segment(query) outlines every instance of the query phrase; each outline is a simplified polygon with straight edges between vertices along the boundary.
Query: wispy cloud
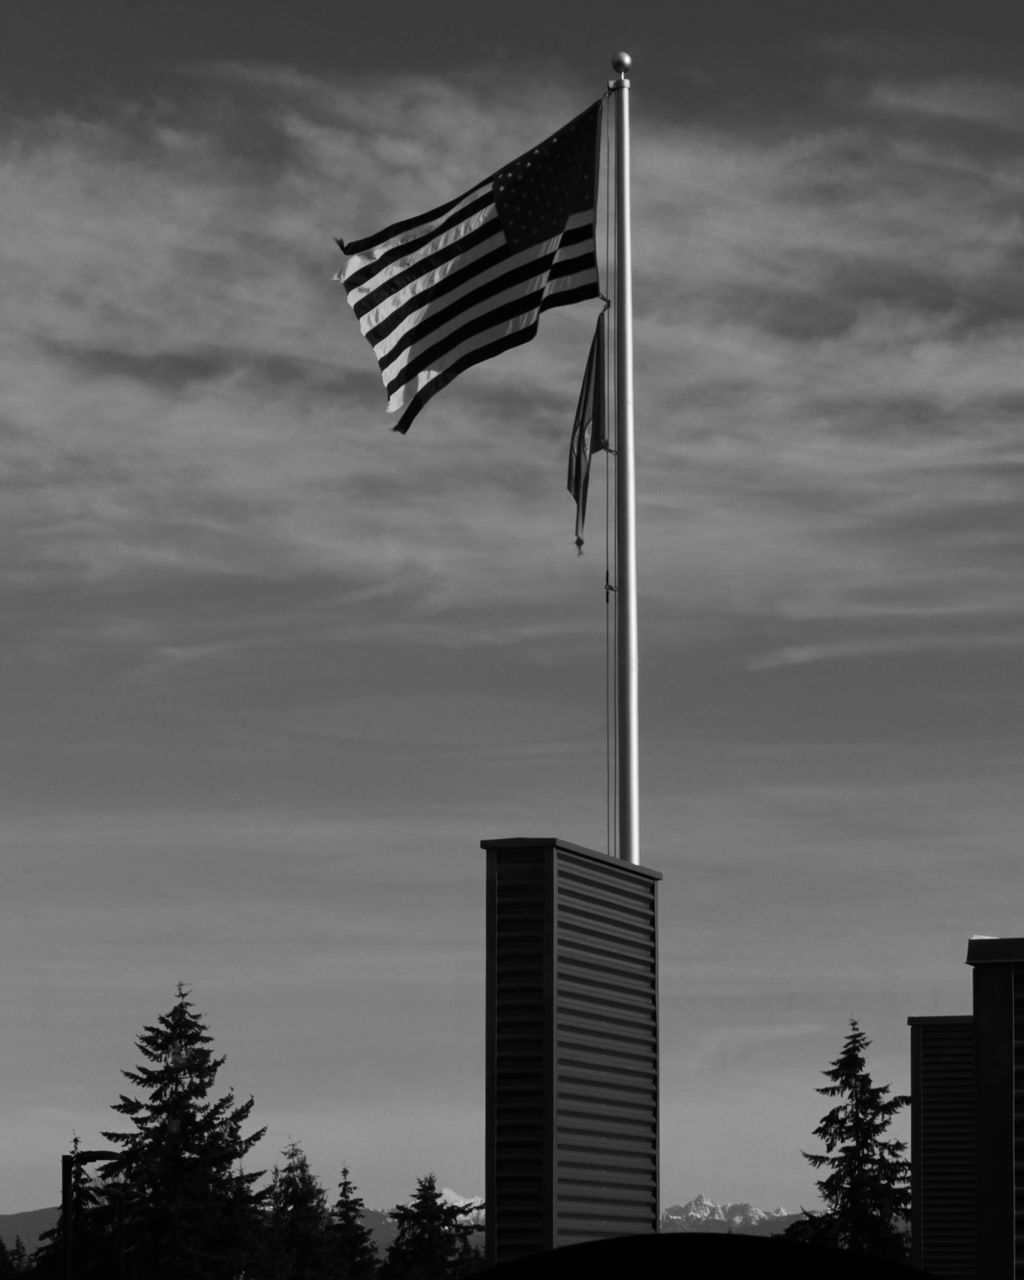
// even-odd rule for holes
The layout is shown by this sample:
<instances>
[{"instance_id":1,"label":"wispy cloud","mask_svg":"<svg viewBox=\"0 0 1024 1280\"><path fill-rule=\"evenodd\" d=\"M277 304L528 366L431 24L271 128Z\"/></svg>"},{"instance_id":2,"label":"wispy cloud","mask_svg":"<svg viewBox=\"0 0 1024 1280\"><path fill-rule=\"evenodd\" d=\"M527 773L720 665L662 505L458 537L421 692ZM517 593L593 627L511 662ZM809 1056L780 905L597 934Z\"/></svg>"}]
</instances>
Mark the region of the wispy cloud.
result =
<instances>
[{"instance_id":1,"label":"wispy cloud","mask_svg":"<svg viewBox=\"0 0 1024 1280\"><path fill-rule=\"evenodd\" d=\"M923 650L957 652L976 652L987 648L1018 650L1024 641L1024 634L1017 628L996 633L968 632L958 635L941 635L929 631L923 636L912 634L898 637L880 635L859 640L833 640L819 644L788 645L750 660L749 670L766 670L774 667L826 661L840 661L882 654L918 653Z\"/></svg>"},{"instance_id":2,"label":"wispy cloud","mask_svg":"<svg viewBox=\"0 0 1024 1280\"><path fill-rule=\"evenodd\" d=\"M359 1146L352 1165L391 1187L400 1151L411 1181L449 1135L474 1178L479 1164L483 836L552 831L599 847L604 834L604 585L598 460L586 557L575 558L564 463L593 311L569 308L544 316L540 340L459 378L402 439L391 434L373 358L331 276L342 262L332 237L361 235L453 195L540 139L587 103L569 80L484 61L471 73L311 75L271 64L193 64L99 110L5 117L0 129L2 381L0 385L0 660L3 905L15 1098L18 1153L63 1145L71 1112L39 1109L42 1087L100 1124L138 1030L190 978L238 1085L276 1126L316 1145L325 1175L347 1132ZM772 1196L772 1185L811 1186L796 1145L822 1112L813 1088L854 1012L904 1070L907 1012L938 1012L962 980L965 935L1014 930L1006 886L1019 860L1024 406L1018 86L1011 76L949 74L873 39L860 50L816 43L796 108L755 121L782 63L766 58L744 90L683 65L660 106L638 79L633 147L645 859L666 873L661 887L667 1186L697 1151L722 1195ZM753 1153L766 1172L739 1185ZM49 1155L33 1186L53 1187Z\"/></svg>"},{"instance_id":3,"label":"wispy cloud","mask_svg":"<svg viewBox=\"0 0 1024 1280\"><path fill-rule=\"evenodd\" d=\"M1024 94L1018 86L986 79L964 77L938 76L932 79L900 82L884 78L872 85L868 98L869 105L893 116L917 116L935 118L944 125L960 122L998 129L1014 136L1023 131Z\"/></svg>"},{"instance_id":4,"label":"wispy cloud","mask_svg":"<svg viewBox=\"0 0 1024 1280\"><path fill-rule=\"evenodd\" d=\"M534 140L577 106L552 89L535 101L497 89L501 110L478 111L481 83L418 76L357 90L275 68L220 66L204 71L191 105L150 104L88 123L64 117L18 126L5 140L2 175L16 233L4 239L4 322L13 342L3 410L11 577L240 572L271 576L311 570L341 576L356 591L375 581L413 617L416 599L446 608L472 599L481 617L571 589L576 564L551 561L569 519L561 482L565 430L585 339L585 316L548 316L543 341L461 381L408 441L388 437L372 359L329 276L336 263L331 233L358 233L445 197ZM1012 283L1020 250L1017 169L980 159L935 128L887 137L885 118L925 102L997 125L1013 105L1011 88L942 82L900 92L878 82L843 123L755 146L737 134L661 122L637 136L638 389L645 586L657 616L695 594L713 609L803 617L864 614L869 587L933 587L937 612L1005 607L1013 565L977 572L978 538L987 547L985 511L1019 499L1024 296Z\"/></svg>"}]
</instances>

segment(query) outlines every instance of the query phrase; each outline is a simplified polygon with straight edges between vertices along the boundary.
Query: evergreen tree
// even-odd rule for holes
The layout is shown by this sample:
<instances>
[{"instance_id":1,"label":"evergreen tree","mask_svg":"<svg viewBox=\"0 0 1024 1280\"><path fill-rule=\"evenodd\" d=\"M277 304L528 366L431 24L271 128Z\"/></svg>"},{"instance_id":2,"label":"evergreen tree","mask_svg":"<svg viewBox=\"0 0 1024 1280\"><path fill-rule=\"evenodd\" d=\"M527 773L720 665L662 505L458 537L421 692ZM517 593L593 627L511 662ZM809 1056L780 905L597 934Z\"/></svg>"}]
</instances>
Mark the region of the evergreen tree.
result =
<instances>
[{"instance_id":1,"label":"evergreen tree","mask_svg":"<svg viewBox=\"0 0 1024 1280\"><path fill-rule=\"evenodd\" d=\"M350 1180L348 1167L342 1167L338 1197L331 1209L330 1237L330 1265L326 1275L331 1280L371 1280L378 1268L378 1256L372 1233L363 1220L365 1208L363 1200L356 1193L356 1188Z\"/></svg>"},{"instance_id":2,"label":"evergreen tree","mask_svg":"<svg viewBox=\"0 0 1024 1280\"><path fill-rule=\"evenodd\" d=\"M309 1168L307 1159L298 1143L292 1142L284 1150L285 1164L283 1168L275 1167L270 1188L266 1246L263 1258L257 1270L269 1280L322 1280L326 1273L329 1245L329 1220L325 1190Z\"/></svg>"},{"instance_id":3,"label":"evergreen tree","mask_svg":"<svg viewBox=\"0 0 1024 1280\"><path fill-rule=\"evenodd\" d=\"M20 1235L16 1235L14 1244L8 1252L8 1259L15 1275L26 1275L30 1273L30 1263L26 1248Z\"/></svg>"},{"instance_id":4,"label":"evergreen tree","mask_svg":"<svg viewBox=\"0 0 1024 1280\"><path fill-rule=\"evenodd\" d=\"M11 1256L2 1238L0 1238L0 1280L7 1280L18 1275Z\"/></svg>"},{"instance_id":5,"label":"evergreen tree","mask_svg":"<svg viewBox=\"0 0 1024 1280\"><path fill-rule=\"evenodd\" d=\"M430 1173L420 1179L411 1204L397 1206L389 1213L398 1226L397 1237L388 1250L383 1270L385 1280L448 1280L476 1269L481 1260L480 1254L469 1242L477 1228L467 1220L464 1207L445 1203L437 1189L435 1175Z\"/></svg>"},{"instance_id":6,"label":"evergreen tree","mask_svg":"<svg viewBox=\"0 0 1024 1280\"><path fill-rule=\"evenodd\" d=\"M266 1130L243 1134L254 1100L237 1105L232 1091L215 1100L211 1096L224 1057L215 1057L209 1047L212 1040L201 1017L195 1011L186 988L179 984L173 1008L145 1029L136 1046L146 1061L135 1070L122 1072L144 1097L122 1095L113 1109L133 1122L131 1132L105 1132L104 1137L120 1149L118 1156L102 1168L103 1180L123 1198L125 1275L136 1280L230 1280L243 1271L257 1221L259 1197L252 1186L263 1174L243 1172L240 1162Z\"/></svg>"},{"instance_id":7,"label":"evergreen tree","mask_svg":"<svg viewBox=\"0 0 1024 1280\"><path fill-rule=\"evenodd\" d=\"M825 1144L825 1153L802 1153L815 1169L827 1167L830 1173L816 1184L827 1209L821 1214L807 1213L784 1233L791 1238L836 1247L881 1258L903 1259L907 1250L906 1220L909 1216L909 1163L903 1156L906 1143L882 1139L894 1116L911 1101L908 1095L888 1096L891 1086L875 1086L866 1068L864 1053L871 1043L853 1018L840 1055L823 1073L831 1083L818 1089L819 1094L843 1100L825 1115L813 1133Z\"/></svg>"}]
</instances>

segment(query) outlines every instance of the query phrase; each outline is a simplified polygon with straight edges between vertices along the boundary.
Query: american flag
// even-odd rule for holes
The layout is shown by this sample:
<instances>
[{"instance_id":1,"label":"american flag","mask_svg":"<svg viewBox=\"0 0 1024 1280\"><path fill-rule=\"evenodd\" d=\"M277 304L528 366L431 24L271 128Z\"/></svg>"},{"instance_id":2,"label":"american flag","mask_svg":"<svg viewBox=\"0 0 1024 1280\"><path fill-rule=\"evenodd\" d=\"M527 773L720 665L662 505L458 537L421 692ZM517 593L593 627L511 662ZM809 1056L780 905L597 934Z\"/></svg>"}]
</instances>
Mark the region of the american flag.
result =
<instances>
[{"instance_id":1,"label":"american flag","mask_svg":"<svg viewBox=\"0 0 1024 1280\"><path fill-rule=\"evenodd\" d=\"M387 411L401 413L394 430L405 433L419 410L460 372L535 336L541 311L599 296L594 230L597 183L600 100L545 141L452 201L358 241L337 244L350 258L340 278L363 332L374 350L388 397Z\"/></svg>"}]
</instances>

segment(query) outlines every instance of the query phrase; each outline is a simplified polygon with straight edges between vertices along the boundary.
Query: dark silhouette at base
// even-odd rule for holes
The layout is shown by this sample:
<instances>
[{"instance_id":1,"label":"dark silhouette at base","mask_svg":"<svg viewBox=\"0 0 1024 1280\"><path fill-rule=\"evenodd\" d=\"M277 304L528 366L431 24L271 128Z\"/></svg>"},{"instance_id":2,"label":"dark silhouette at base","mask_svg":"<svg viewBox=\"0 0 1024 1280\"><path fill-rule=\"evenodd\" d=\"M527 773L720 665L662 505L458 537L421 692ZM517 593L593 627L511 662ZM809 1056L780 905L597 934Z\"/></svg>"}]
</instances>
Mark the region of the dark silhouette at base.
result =
<instances>
[{"instance_id":1,"label":"dark silhouette at base","mask_svg":"<svg viewBox=\"0 0 1024 1280\"><path fill-rule=\"evenodd\" d=\"M715 1280L780 1275L789 1280L920 1280L928 1274L905 1265L841 1251L793 1243L778 1237L760 1237L706 1233L676 1233L661 1235L627 1236L564 1247L502 1264L477 1273L481 1280L534 1280L545 1275L642 1275L645 1280L676 1280L688 1276L713 1276Z\"/></svg>"}]
</instances>

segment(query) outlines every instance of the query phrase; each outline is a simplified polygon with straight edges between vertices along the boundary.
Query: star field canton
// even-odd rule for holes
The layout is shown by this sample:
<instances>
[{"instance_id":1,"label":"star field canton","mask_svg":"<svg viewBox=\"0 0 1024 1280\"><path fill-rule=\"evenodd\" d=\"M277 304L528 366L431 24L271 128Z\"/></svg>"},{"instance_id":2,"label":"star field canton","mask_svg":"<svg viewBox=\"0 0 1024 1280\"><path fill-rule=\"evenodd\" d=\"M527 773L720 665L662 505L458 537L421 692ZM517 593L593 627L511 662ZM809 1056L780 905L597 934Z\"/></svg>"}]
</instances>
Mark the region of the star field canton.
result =
<instances>
[{"instance_id":1,"label":"star field canton","mask_svg":"<svg viewBox=\"0 0 1024 1280\"><path fill-rule=\"evenodd\" d=\"M404 433L429 399L465 369L530 340L536 334L541 311L599 296L594 223L597 186L597 147L601 102L597 102L552 136L459 197L419 217L407 219L363 240L338 245L350 258L339 277L364 335L374 349L388 397L388 412L401 414L394 430Z\"/></svg>"}]
</instances>

